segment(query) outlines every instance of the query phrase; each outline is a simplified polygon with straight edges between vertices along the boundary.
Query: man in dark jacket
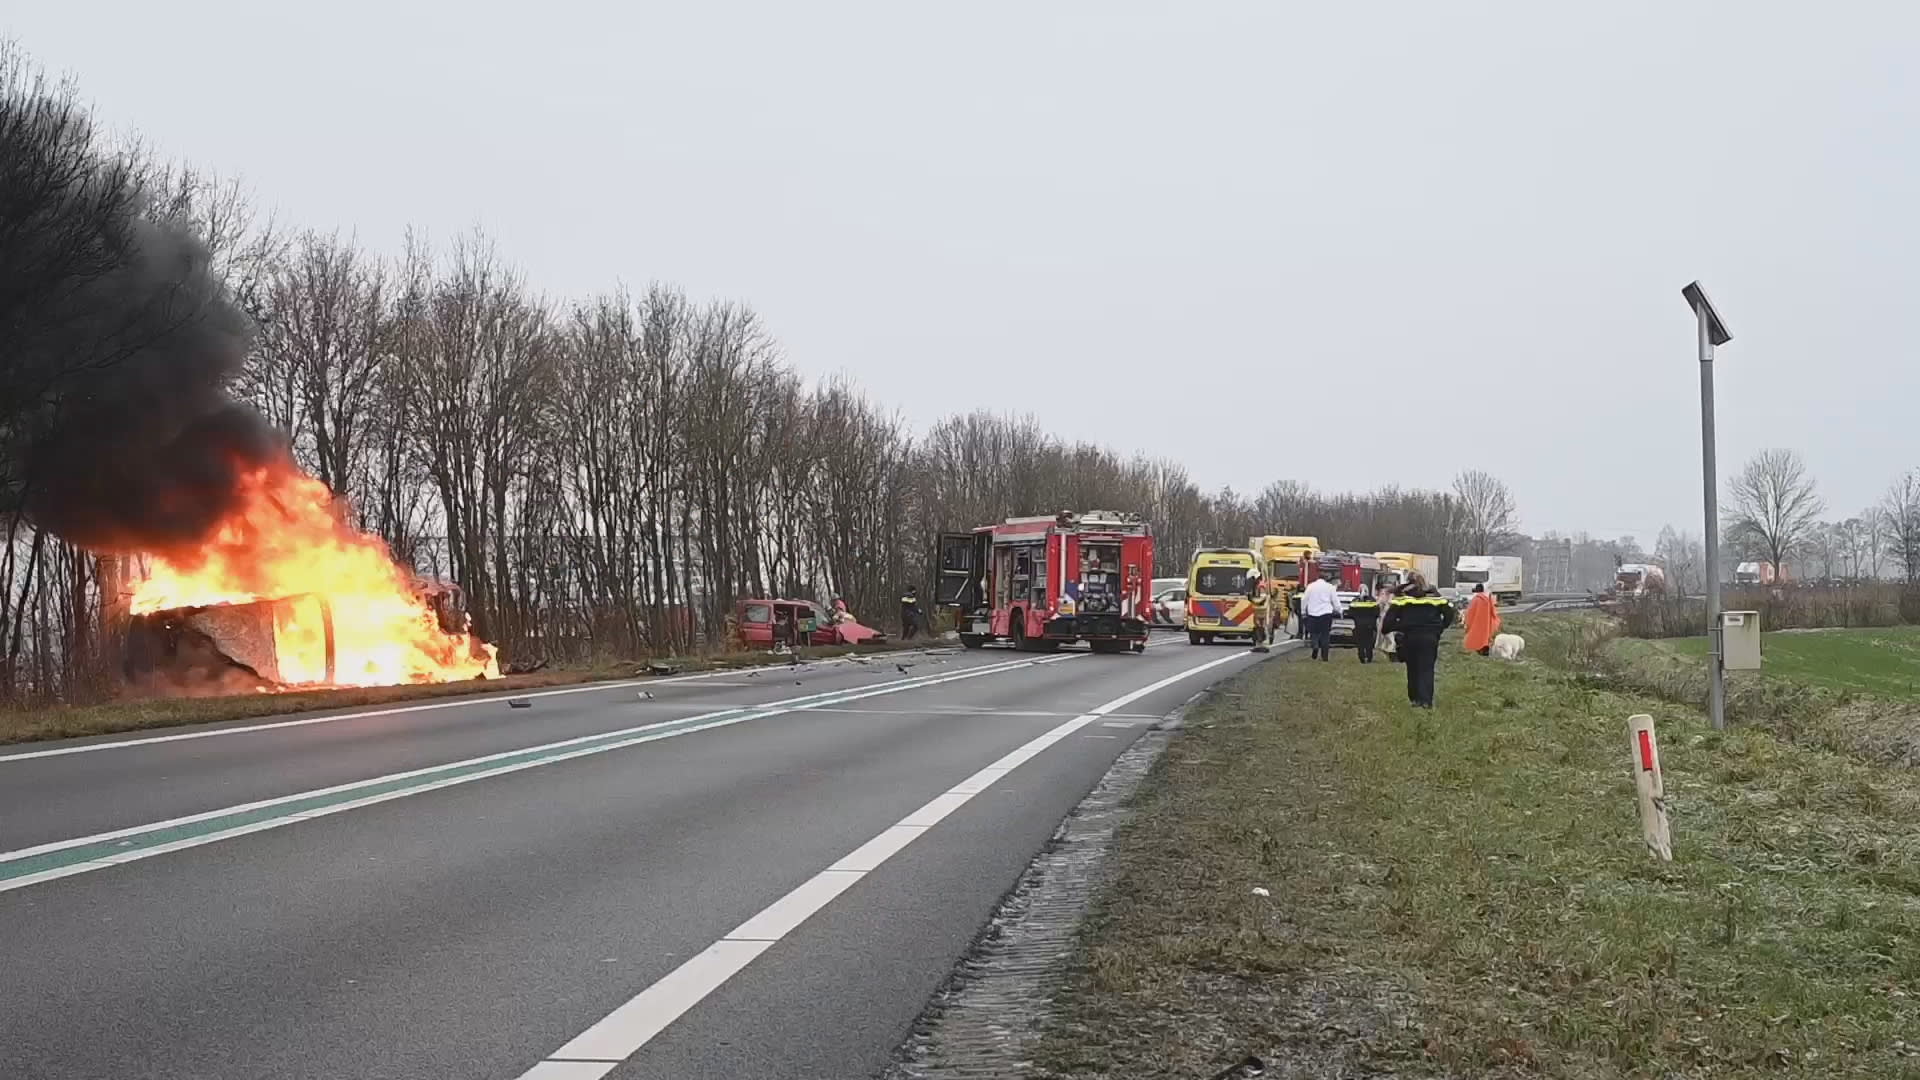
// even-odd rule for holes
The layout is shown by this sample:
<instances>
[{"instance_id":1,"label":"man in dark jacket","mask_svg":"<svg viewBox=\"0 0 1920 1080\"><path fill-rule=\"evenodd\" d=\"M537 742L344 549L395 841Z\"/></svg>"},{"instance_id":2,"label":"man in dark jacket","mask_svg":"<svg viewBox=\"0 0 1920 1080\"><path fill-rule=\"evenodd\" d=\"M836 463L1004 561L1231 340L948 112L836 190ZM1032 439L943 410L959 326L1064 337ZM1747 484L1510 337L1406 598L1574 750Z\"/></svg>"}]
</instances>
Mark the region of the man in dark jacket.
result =
<instances>
[{"instance_id":1,"label":"man in dark jacket","mask_svg":"<svg viewBox=\"0 0 1920 1080\"><path fill-rule=\"evenodd\" d=\"M1376 637L1381 611L1380 605L1374 594L1363 593L1348 604L1346 613L1353 625L1353 638L1360 663L1371 663L1374 656Z\"/></svg>"},{"instance_id":2,"label":"man in dark jacket","mask_svg":"<svg viewBox=\"0 0 1920 1080\"><path fill-rule=\"evenodd\" d=\"M1435 668L1441 634L1455 621L1456 615L1451 602L1428 586L1423 577L1416 575L1390 603L1381 624L1382 631L1399 633L1399 651L1407 669L1408 698L1415 707L1432 709L1435 690Z\"/></svg>"},{"instance_id":3,"label":"man in dark jacket","mask_svg":"<svg viewBox=\"0 0 1920 1080\"><path fill-rule=\"evenodd\" d=\"M901 609L902 634L903 640L914 638L917 632L925 627L917 594L917 586L908 585L900 599Z\"/></svg>"}]
</instances>

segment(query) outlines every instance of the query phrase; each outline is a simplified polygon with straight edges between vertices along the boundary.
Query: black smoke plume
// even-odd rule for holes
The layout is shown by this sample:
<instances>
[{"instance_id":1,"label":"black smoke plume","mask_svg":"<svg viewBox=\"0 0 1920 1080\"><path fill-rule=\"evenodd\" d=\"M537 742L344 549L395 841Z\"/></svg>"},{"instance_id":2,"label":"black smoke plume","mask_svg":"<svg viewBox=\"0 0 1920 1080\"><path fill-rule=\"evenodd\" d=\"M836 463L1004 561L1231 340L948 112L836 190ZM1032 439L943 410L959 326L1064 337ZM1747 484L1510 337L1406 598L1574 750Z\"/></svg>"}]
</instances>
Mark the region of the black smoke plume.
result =
<instances>
[{"instance_id":1,"label":"black smoke plume","mask_svg":"<svg viewBox=\"0 0 1920 1080\"><path fill-rule=\"evenodd\" d=\"M0 39L0 512L24 510L35 522L77 544L103 551L169 552L200 541L235 504L241 470L287 454L284 443L256 412L226 392L246 354L252 326L215 273L210 253L181 215L162 212L142 185L141 168L127 155L103 147L90 116L70 85L49 81L18 49Z\"/></svg>"},{"instance_id":2,"label":"black smoke plume","mask_svg":"<svg viewBox=\"0 0 1920 1080\"><path fill-rule=\"evenodd\" d=\"M242 471L286 456L285 440L250 406L232 398L226 389L244 361L252 326L215 276L207 248L184 226L136 217L130 224L132 241L119 265L73 292L52 346L65 349L62 376L44 414L48 421L26 455L26 509L34 521L76 544L98 551L168 552L197 545L235 507Z\"/></svg>"}]
</instances>

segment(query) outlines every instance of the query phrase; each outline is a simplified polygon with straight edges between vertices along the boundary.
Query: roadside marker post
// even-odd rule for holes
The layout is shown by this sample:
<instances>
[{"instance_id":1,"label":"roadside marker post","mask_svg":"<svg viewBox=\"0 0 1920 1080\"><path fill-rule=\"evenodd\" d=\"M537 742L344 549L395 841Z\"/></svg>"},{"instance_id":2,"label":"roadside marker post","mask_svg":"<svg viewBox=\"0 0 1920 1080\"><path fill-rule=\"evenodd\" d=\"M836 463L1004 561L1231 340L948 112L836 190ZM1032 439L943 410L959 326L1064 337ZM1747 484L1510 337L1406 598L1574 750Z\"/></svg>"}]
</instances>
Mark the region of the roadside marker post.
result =
<instances>
[{"instance_id":1,"label":"roadside marker post","mask_svg":"<svg viewBox=\"0 0 1920 1080\"><path fill-rule=\"evenodd\" d=\"M1649 854L1667 862L1672 861L1670 830L1657 742L1652 717L1646 714L1636 714L1629 718L1628 729L1639 816L1644 840Z\"/></svg>"}]
</instances>

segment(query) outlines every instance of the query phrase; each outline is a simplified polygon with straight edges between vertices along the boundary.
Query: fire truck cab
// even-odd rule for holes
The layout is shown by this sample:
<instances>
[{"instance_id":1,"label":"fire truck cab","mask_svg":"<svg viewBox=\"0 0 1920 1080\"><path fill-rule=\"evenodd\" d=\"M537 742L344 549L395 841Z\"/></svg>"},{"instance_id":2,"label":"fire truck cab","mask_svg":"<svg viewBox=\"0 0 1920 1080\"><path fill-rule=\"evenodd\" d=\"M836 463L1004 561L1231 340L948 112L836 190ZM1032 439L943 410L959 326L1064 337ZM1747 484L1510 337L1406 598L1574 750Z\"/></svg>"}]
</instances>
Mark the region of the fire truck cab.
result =
<instances>
[{"instance_id":1,"label":"fire truck cab","mask_svg":"<svg viewBox=\"0 0 1920 1080\"><path fill-rule=\"evenodd\" d=\"M1134 516L1102 511L1009 519L965 533L941 534L939 542L936 604L953 610L963 646L974 649L1002 639L1021 649L1050 650L1083 640L1096 652L1143 651L1148 640L1153 543L1148 525Z\"/></svg>"},{"instance_id":2,"label":"fire truck cab","mask_svg":"<svg viewBox=\"0 0 1920 1080\"><path fill-rule=\"evenodd\" d=\"M1353 637L1353 622L1346 614L1346 606L1363 595L1370 595L1383 585L1391 587L1399 583L1398 570L1371 554L1342 551L1325 551L1300 561L1299 584L1292 601L1297 612L1300 590L1322 574L1332 573L1341 610L1333 622L1330 635L1331 639L1351 641Z\"/></svg>"}]
</instances>

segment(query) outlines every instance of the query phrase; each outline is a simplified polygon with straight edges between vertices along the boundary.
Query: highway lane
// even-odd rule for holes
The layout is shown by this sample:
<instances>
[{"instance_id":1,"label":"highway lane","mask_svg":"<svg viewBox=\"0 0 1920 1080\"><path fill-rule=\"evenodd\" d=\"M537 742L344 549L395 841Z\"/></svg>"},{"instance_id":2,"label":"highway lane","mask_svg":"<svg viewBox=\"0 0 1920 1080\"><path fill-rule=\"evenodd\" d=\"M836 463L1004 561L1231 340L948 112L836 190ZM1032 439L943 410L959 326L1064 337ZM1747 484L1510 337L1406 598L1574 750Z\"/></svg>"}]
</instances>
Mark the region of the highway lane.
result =
<instances>
[{"instance_id":1,"label":"highway lane","mask_svg":"<svg viewBox=\"0 0 1920 1080\"><path fill-rule=\"evenodd\" d=\"M1063 816L1152 717L1255 660L1240 650L1167 644L1140 656L1080 657L987 670L1020 654L966 654L945 665L970 677L887 689L902 673L835 672L803 687L706 686L682 704L707 710L825 692L827 702L457 784L0 893L0 1075L12 1077L172 1077L861 1076L876 1073L991 910ZM72 769L77 758L113 762L68 798L136 808L90 819L114 825L231 795L294 794L298 784L391 773L382 753L453 762L497 746L508 715L547 712L442 710L0 763L10 813L14 782L40 769ZM699 1001L660 1001L687 962L745 927L766 926L768 909L807 914ZM808 912L782 899L932 804L951 811ZM554 699L555 732L620 730L634 722L623 690ZM659 1032L622 1022L598 1046L634 1043L611 1060L560 1062L560 1052L612 1014L631 1016L637 994ZM261 764L299 756L260 787L233 787L249 753ZM185 753L198 754L221 782L200 784ZM190 794L179 802L146 791L180 781ZM942 793L984 775L957 804ZM1096 717L1087 712L1165 683Z\"/></svg>"},{"instance_id":2,"label":"highway lane","mask_svg":"<svg viewBox=\"0 0 1920 1080\"><path fill-rule=\"evenodd\" d=\"M0 853L132 826L489 754L495 754L647 724L814 695L924 680L1035 658L1005 650L953 651L876 656L864 664L835 661L706 675L603 684L230 722L184 729L0 747ZM508 700L525 700L528 709L509 708Z\"/></svg>"}]
</instances>

